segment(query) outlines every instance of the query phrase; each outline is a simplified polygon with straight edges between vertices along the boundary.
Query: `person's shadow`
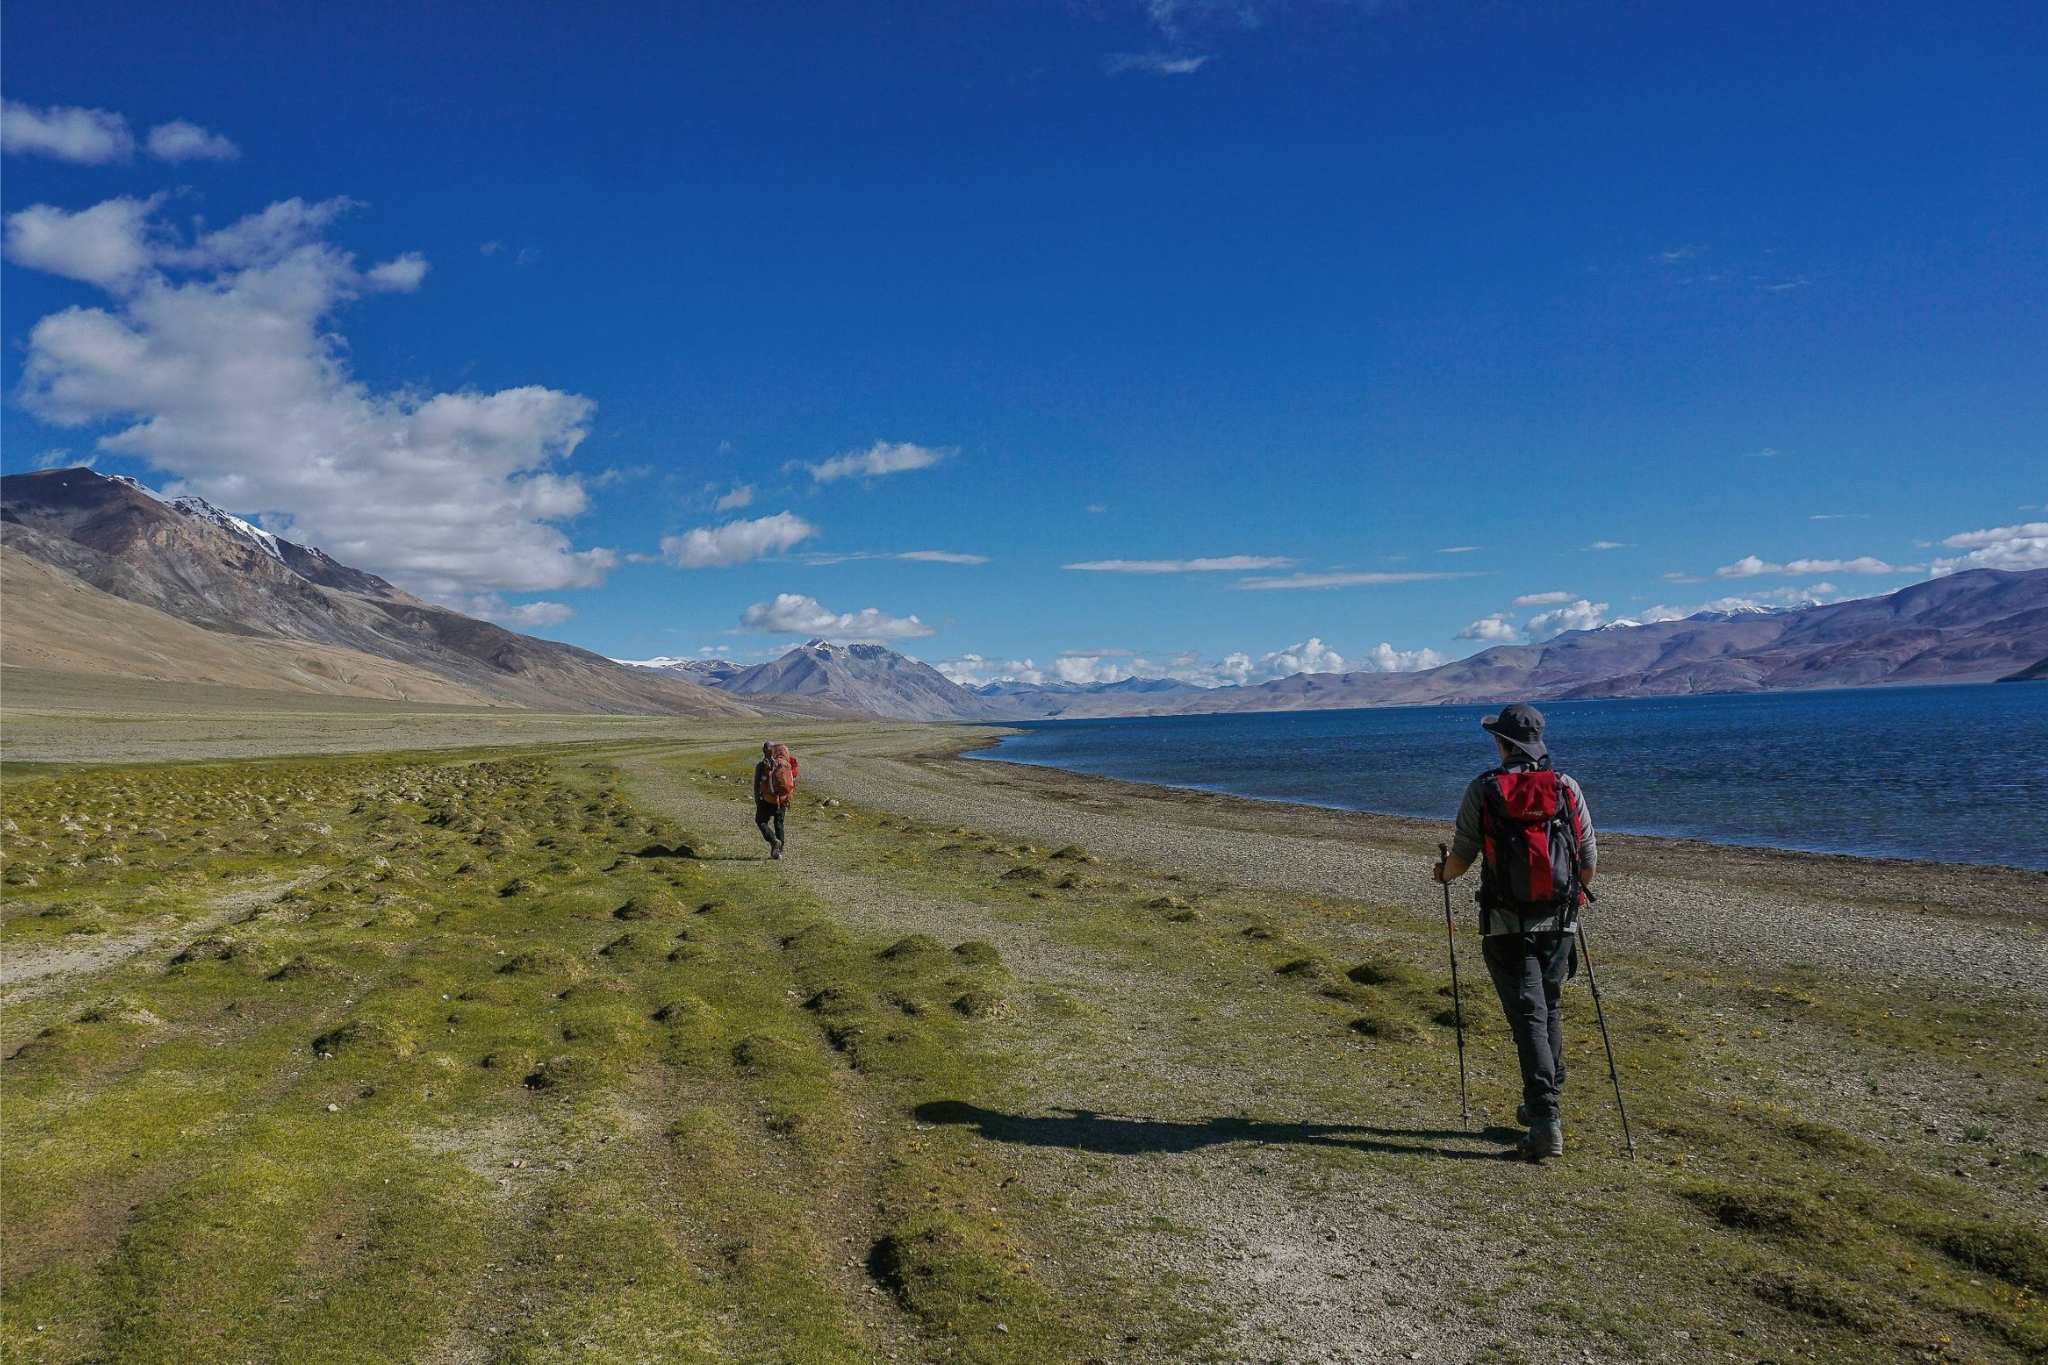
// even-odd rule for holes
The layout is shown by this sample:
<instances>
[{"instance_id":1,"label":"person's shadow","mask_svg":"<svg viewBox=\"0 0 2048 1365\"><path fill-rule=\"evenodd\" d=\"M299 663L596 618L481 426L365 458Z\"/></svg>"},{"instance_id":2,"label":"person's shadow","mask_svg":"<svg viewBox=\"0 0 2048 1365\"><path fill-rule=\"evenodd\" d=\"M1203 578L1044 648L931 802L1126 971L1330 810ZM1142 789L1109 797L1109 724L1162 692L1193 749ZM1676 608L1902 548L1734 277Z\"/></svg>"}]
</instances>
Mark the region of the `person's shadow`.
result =
<instances>
[{"instance_id":1,"label":"person's shadow","mask_svg":"<svg viewBox=\"0 0 2048 1365\"><path fill-rule=\"evenodd\" d=\"M1354 1124L1261 1121L1230 1116L1184 1121L1106 1115L1087 1110L1059 1109L1043 1115L1010 1114L955 1100L941 1100L918 1105L913 1114L922 1123L971 1126L989 1140L1111 1154L1182 1153L1225 1144L1320 1145L1374 1153L1462 1160L1511 1160L1518 1155L1513 1147L1490 1151L1437 1145L1447 1141L1488 1141L1511 1144L1520 1138L1520 1131L1492 1125L1477 1131L1457 1129L1396 1129Z\"/></svg>"}]
</instances>

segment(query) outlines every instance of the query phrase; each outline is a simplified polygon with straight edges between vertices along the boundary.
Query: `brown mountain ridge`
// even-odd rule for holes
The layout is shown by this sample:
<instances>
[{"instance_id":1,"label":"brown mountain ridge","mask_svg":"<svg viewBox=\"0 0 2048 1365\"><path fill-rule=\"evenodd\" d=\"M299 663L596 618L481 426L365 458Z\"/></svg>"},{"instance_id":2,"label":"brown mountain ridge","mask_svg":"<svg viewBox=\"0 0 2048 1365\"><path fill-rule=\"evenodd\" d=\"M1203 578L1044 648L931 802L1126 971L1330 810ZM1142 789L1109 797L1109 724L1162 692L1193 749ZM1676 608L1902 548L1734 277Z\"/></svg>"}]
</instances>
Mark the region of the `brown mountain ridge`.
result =
<instances>
[{"instance_id":1,"label":"brown mountain ridge","mask_svg":"<svg viewBox=\"0 0 2048 1365\"><path fill-rule=\"evenodd\" d=\"M750 706L681 678L622 666L589 651L524 635L423 601L372 574L341 564L318 550L270 536L197 499L165 500L132 481L75 467L0 478L0 566L4 566L6 620L0 634L0 662L83 674L147 677L173 682L214 682L418 701L465 702L557 711L732 717L755 714Z\"/></svg>"}]
</instances>

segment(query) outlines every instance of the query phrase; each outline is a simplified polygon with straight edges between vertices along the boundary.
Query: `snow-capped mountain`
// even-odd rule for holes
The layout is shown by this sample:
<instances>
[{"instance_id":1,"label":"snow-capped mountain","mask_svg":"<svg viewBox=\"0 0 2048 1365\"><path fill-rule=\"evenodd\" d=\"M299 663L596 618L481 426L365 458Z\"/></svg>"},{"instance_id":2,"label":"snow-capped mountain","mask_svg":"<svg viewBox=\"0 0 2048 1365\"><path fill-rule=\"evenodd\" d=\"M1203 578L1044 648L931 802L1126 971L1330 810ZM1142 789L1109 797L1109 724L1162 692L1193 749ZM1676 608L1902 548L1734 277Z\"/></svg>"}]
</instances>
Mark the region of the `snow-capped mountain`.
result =
<instances>
[{"instance_id":1,"label":"snow-capped mountain","mask_svg":"<svg viewBox=\"0 0 2048 1365\"><path fill-rule=\"evenodd\" d=\"M716 681L743 671L743 666L725 658L659 656L646 660L613 660L628 666L677 674L706 685L715 685Z\"/></svg>"},{"instance_id":2,"label":"snow-capped mountain","mask_svg":"<svg viewBox=\"0 0 2048 1365\"><path fill-rule=\"evenodd\" d=\"M990 719L992 707L925 664L878 644L840 643L814 639L769 662L746 668L725 659L668 659L644 662L638 666L687 677L694 682L734 695L773 699L784 707L826 713L855 713L894 719L933 720Z\"/></svg>"},{"instance_id":3,"label":"snow-capped mountain","mask_svg":"<svg viewBox=\"0 0 2048 1365\"><path fill-rule=\"evenodd\" d=\"M196 495L184 494L169 497L129 476L111 475L111 480L189 516L205 521L232 535L247 540L281 563L285 561L278 537Z\"/></svg>"}]
</instances>

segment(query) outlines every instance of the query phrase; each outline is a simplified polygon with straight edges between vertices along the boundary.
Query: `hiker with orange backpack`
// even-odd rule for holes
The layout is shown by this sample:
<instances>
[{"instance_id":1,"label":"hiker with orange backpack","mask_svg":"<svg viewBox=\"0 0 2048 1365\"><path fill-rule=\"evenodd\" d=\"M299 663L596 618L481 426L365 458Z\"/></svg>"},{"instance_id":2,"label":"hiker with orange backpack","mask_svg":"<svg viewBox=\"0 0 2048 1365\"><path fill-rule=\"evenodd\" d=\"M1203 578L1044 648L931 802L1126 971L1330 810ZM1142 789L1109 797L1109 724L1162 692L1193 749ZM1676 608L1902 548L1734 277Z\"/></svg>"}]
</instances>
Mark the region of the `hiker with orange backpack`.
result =
<instances>
[{"instance_id":1,"label":"hiker with orange backpack","mask_svg":"<svg viewBox=\"0 0 2048 1365\"><path fill-rule=\"evenodd\" d=\"M1519 702L1480 722L1495 740L1501 762L1469 783L1457 817L1454 841L1431 874L1446 886L1480 860L1479 912L1483 956L1514 1035L1524 1090L1516 1119L1528 1129L1518 1148L1531 1161L1564 1154L1559 1098L1565 1077L1560 996L1564 982L1575 973L1575 929L1597 867L1597 838L1584 796L1575 779L1554 770L1543 736L1545 718L1533 707Z\"/></svg>"},{"instance_id":2,"label":"hiker with orange backpack","mask_svg":"<svg viewBox=\"0 0 2048 1365\"><path fill-rule=\"evenodd\" d=\"M795 791L799 767L795 757L786 745L770 741L762 744L763 757L754 770L754 791L756 803L756 824L769 846L771 859L782 860L786 841L785 823L787 811Z\"/></svg>"}]
</instances>

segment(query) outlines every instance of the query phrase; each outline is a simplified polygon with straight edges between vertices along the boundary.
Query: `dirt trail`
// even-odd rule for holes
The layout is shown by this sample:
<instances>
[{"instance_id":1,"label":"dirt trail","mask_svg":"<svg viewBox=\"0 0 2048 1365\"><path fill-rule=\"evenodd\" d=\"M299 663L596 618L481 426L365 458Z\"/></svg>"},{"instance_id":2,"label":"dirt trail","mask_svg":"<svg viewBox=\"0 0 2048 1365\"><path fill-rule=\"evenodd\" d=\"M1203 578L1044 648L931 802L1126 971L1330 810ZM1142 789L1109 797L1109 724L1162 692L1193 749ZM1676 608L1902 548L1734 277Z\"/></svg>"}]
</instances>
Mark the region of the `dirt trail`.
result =
<instances>
[{"instance_id":1,"label":"dirt trail","mask_svg":"<svg viewBox=\"0 0 2048 1365\"><path fill-rule=\"evenodd\" d=\"M887 880L835 866L830 842L817 837L818 812L807 799L796 809L789 859L759 862L762 875L793 879L850 930L885 938L922 931L946 942L986 939L1025 989L1062 992L1107 1026L1091 1029L1085 1053L1043 1029L998 1031L1015 1070L1008 1112L963 1111L1032 1189L1082 1205L1112 1234L1144 1233L1145 1270L1182 1281L1198 1307L1221 1310L1232 1324L1222 1358L1250 1362L1468 1361L1492 1336L1457 1300L1500 1279L1477 1228L1447 1213L1408 1182L1322 1168L1298 1134L1308 1126L1232 1121L1255 1106L1268 1113L1271 1067L1218 1066L1195 1035L1165 1027L1188 983L1056 939L1042 927L964 900L911 896ZM707 836L714 857L746 857L761 849L743 800L708 796L663 769L672 759L626 758L639 797ZM1433 1153L1493 1161L1501 1145L1472 1135L1361 1127L1335 1134L1335 1141L1434 1158ZM827 762L844 784L845 763Z\"/></svg>"},{"instance_id":2,"label":"dirt trail","mask_svg":"<svg viewBox=\"0 0 2048 1365\"><path fill-rule=\"evenodd\" d=\"M1631 836L1602 836L1601 901L1590 916L1595 930L1663 952L1770 969L1805 963L1826 972L1911 986L1939 979L1954 989L2008 994L2048 1014L2048 873L1832 857ZM1111 856L1228 883L1365 899L1438 913L1425 870L1450 824L1283 805L1124 783L1028 766L952 758L961 733L926 729L831 735L805 763L807 787L875 808L942 823L969 815L977 827L1053 844L1080 843Z\"/></svg>"}]
</instances>

